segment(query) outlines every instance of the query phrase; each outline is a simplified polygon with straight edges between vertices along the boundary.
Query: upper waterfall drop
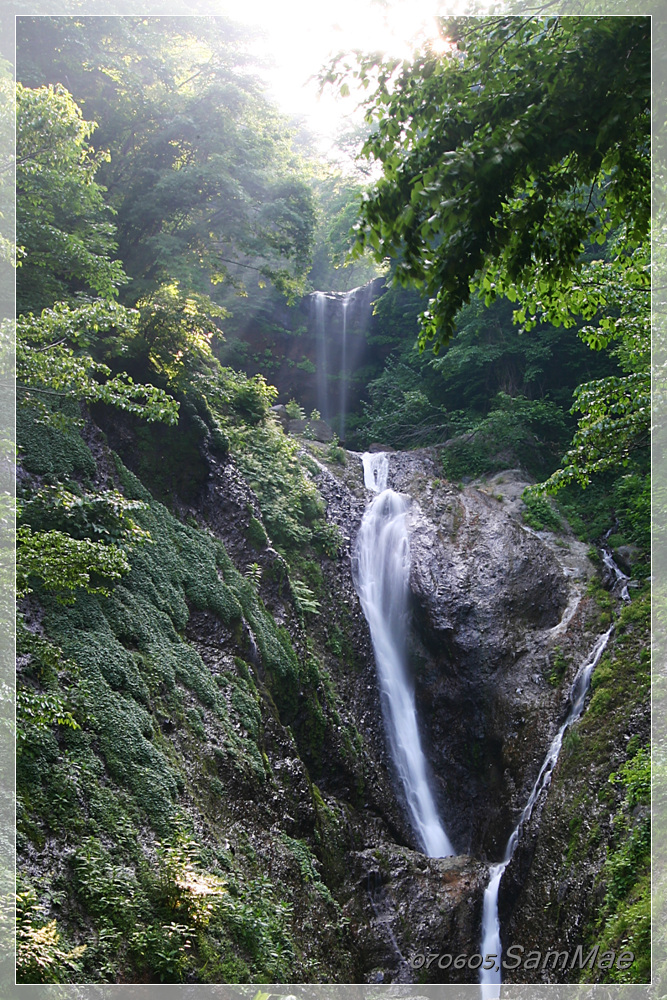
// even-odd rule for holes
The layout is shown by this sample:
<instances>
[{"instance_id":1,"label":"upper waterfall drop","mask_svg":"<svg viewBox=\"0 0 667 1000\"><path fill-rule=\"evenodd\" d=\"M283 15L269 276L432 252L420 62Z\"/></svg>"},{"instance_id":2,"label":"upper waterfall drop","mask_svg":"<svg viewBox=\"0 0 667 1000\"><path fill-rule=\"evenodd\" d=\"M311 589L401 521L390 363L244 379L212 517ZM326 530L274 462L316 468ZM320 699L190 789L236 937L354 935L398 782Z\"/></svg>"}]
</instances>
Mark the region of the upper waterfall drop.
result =
<instances>
[{"instance_id":1,"label":"upper waterfall drop","mask_svg":"<svg viewBox=\"0 0 667 1000\"><path fill-rule=\"evenodd\" d=\"M366 488L376 493L380 493L387 489L388 475L388 457L383 451L378 453L365 453L362 457L364 476L364 481Z\"/></svg>"},{"instance_id":2,"label":"upper waterfall drop","mask_svg":"<svg viewBox=\"0 0 667 1000\"><path fill-rule=\"evenodd\" d=\"M345 437L347 402L347 383L348 379L347 368L347 318L349 305L357 290L355 289L350 292L346 293L342 303L342 311L343 315L342 326L342 342L340 380L340 439L344 441Z\"/></svg>"},{"instance_id":3,"label":"upper waterfall drop","mask_svg":"<svg viewBox=\"0 0 667 1000\"><path fill-rule=\"evenodd\" d=\"M426 763L418 731L414 692L408 680L406 638L409 626L408 586L410 565L409 542L405 516L408 504L406 497L387 488L388 460L386 453L366 454L362 457L366 487L377 494L366 511L355 544L353 570L356 588L370 629L382 698L382 707L391 754L404 791L413 827L425 854L430 857L444 857L456 853L441 823L429 783Z\"/></svg>"},{"instance_id":4,"label":"upper waterfall drop","mask_svg":"<svg viewBox=\"0 0 667 1000\"><path fill-rule=\"evenodd\" d=\"M317 290L313 295L315 311L316 355L317 381L317 405L323 419L327 422L330 417L327 385L328 381L327 340L326 317L326 294Z\"/></svg>"},{"instance_id":5,"label":"upper waterfall drop","mask_svg":"<svg viewBox=\"0 0 667 1000\"><path fill-rule=\"evenodd\" d=\"M354 377L358 366L367 362L370 348L366 336L371 321L374 303L380 292L381 279L374 279L365 284L346 291L314 291L309 295L310 305L309 331L315 342L315 397L318 411L326 421L336 425L341 442L345 440L348 411L358 403L358 392Z\"/></svg>"}]
</instances>

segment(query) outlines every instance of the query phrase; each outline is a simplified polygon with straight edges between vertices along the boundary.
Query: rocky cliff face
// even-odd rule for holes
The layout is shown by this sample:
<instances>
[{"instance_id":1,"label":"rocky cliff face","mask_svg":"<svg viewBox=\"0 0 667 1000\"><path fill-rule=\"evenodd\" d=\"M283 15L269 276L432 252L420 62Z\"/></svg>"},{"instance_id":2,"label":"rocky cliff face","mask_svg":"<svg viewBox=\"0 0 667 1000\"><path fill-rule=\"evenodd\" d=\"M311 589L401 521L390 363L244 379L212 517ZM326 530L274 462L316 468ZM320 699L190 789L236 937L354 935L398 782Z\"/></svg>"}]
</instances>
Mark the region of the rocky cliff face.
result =
<instances>
[{"instance_id":1,"label":"rocky cliff face","mask_svg":"<svg viewBox=\"0 0 667 1000\"><path fill-rule=\"evenodd\" d=\"M584 546L571 536L557 541L547 533L537 534L521 524L516 501L526 483L517 473L504 473L480 488L460 489L438 478L434 452L427 451L391 455L389 486L412 497L409 519L413 608L412 658L415 688L426 749L447 830L459 850L490 861L501 859L508 838L522 810L550 742L565 712L565 692L597 634L595 613L583 590L593 571ZM332 518L354 528L361 516L362 479L357 455L340 478L346 491L323 488ZM555 671L554 659L565 666Z\"/></svg>"},{"instance_id":2,"label":"rocky cliff face","mask_svg":"<svg viewBox=\"0 0 667 1000\"><path fill-rule=\"evenodd\" d=\"M527 482L518 471L499 474L488 481L461 489L438 478L435 452L427 451L390 456L389 486L413 497L409 513L413 615L411 659L423 740L446 829L460 853L485 861L499 861L533 786L549 744L568 711L567 694L577 669L603 630L596 602L585 593L594 572L584 545L567 532L560 537L526 528L520 518L520 496ZM346 531L348 556L368 497L364 490L360 457L350 454L345 468L327 462L315 478L328 506L328 515ZM479 884L468 870L470 906L479 915ZM395 891L391 874L383 884L383 909ZM345 578L346 599L357 608L350 578ZM451 976L431 970L431 981L452 981ZM323 457L325 450L309 444L310 451ZM406 975L398 962L391 975ZM367 864L363 877L376 878ZM467 947L480 947L474 934ZM402 796L394 783L396 799Z\"/></svg>"},{"instance_id":3,"label":"rocky cliff face","mask_svg":"<svg viewBox=\"0 0 667 1000\"><path fill-rule=\"evenodd\" d=\"M540 803L525 830L500 889L499 905L505 945L514 944L523 956L541 953L540 965L531 969L520 966L507 972L509 982L576 982L580 981L645 982L650 981L650 709L649 602L645 594L621 609L611 640L593 677L591 702L581 720L567 733L547 797ZM547 950L557 950L559 958L543 962ZM624 970L615 961L625 952Z\"/></svg>"}]
</instances>

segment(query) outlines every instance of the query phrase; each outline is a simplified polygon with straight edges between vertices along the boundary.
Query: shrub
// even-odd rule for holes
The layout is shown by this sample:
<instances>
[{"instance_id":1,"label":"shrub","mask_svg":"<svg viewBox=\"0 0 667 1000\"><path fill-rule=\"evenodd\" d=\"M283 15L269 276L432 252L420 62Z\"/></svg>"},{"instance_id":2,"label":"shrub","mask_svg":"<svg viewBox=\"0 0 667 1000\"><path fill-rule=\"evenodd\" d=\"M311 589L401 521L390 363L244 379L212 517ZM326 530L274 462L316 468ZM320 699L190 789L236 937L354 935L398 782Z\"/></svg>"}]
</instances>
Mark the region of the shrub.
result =
<instances>
[{"instance_id":1,"label":"shrub","mask_svg":"<svg viewBox=\"0 0 667 1000\"><path fill-rule=\"evenodd\" d=\"M289 419L300 420L305 419L305 411L297 401L292 398L286 405L286 409Z\"/></svg>"},{"instance_id":2,"label":"shrub","mask_svg":"<svg viewBox=\"0 0 667 1000\"><path fill-rule=\"evenodd\" d=\"M545 530L558 531L562 529L562 521L554 509L552 502L546 497L531 491L530 486L523 491L522 498L525 507L522 511L523 519L528 525L536 530Z\"/></svg>"}]
</instances>

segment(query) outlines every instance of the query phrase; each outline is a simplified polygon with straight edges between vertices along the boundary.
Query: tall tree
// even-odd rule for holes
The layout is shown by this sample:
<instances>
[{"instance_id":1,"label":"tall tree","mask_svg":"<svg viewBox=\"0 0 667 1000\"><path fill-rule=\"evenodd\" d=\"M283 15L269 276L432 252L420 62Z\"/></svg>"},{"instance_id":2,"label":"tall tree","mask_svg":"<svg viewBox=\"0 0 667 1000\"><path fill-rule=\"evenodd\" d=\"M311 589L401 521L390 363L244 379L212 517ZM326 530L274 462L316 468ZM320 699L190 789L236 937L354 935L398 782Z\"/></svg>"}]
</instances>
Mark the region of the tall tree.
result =
<instances>
[{"instance_id":1,"label":"tall tree","mask_svg":"<svg viewBox=\"0 0 667 1000\"><path fill-rule=\"evenodd\" d=\"M77 291L89 291L112 297L124 276L120 262L113 259L115 247L112 214L104 201L104 189L95 178L104 156L94 151L89 141L95 126L85 120L70 94L61 85L29 89L18 84L17 89L16 171L17 191L17 234L19 266L17 281L17 307L19 312L40 311L57 300L66 299Z\"/></svg>"},{"instance_id":2,"label":"tall tree","mask_svg":"<svg viewBox=\"0 0 667 1000\"><path fill-rule=\"evenodd\" d=\"M352 73L364 82L376 73L379 80L367 112L376 126L363 151L382 168L382 174L362 203L357 239L359 248L371 247L378 258L397 257L395 281L420 285L431 298L422 323L422 344L432 340L436 349L452 335L456 313L480 284L489 297L538 279L542 296L556 307L562 298L562 286L579 269L586 240L604 241L611 229L621 226L628 242L635 244L647 236L650 216L650 19L645 17L551 17L547 18L491 17L443 22L443 34L451 43L445 56L428 52L408 64L360 62Z\"/></svg>"},{"instance_id":3,"label":"tall tree","mask_svg":"<svg viewBox=\"0 0 667 1000\"><path fill-rule=\"evenodd\" d=\"M613 344L626 374L579 387L576 404L582 418L564 469L549 480L552 489L576 479L585 486L593 473L628 464L647 443L649 412L648 340L650 280L646 247L650 218L650 19L646 17L489 17L443 21L443 36L450 43L444 56L428 51L407 65L360 59L354 68L335 66L329 76L345 87L348 73L366 85L374 74L377 86L368 102L368 116L376 126L363 151L383 169L362 203L356 238L359 252L370 247L378 260L395 257L394 282L420 287L430 301L421 318L420 346L432 343L436 353L453 335L457 313L479 289L488 303L503 294L518 305L513 316L528 329L540 322L570 326L580 317L589 323L583 336L593 349ZM597 243L603 260L592 266L590 247Z\"/></svg>"},{"instance_id":4,"label":"tall tree","mask_svg":"<svg viewBox=\"0 0 667 1000\"><path fill-rule=\"evenodd\" d=\"M246 70L247 60L237 31L223 18L155 17L19 18L17 30L19 76L27 84L62 83L72 92L87 117L100 123L94 139L99 149L109 149L110 158L98 175L115 210L120 257L133 281L125 296L133 301L166 282L179 281L186 290L209 292L211 284L251 274L260 281L272 281L288 294L299 289L309 265L315 209L284 121L263 97L254 78Z\"/></svg>"}]
</instances>

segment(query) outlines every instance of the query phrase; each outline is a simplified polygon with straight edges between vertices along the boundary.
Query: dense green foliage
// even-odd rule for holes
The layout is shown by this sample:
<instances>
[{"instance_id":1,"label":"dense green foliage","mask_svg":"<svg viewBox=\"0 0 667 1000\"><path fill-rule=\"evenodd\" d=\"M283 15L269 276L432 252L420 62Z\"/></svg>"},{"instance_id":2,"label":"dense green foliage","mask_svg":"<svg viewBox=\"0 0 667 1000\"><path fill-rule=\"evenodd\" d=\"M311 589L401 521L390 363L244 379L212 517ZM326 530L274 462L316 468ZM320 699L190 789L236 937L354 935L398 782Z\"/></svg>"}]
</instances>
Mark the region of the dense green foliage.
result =
<instances>
[{"instance_id":1,"label":"dense green foliage","mask_svg":"<svg viewBox=\"0 0 667 1000\"><path fill-rule=\"evenodd\" d=\"M187 291L209 292L209 282L271 280L287 291L298 291L308 266L314 219L313 197L303 178L284 123L260 93L254 78L244 71L245 56L236 31L224 18L155 17L31 18L18 19L17 43L22 82L29 86L65 81L87 119L100 123L93 137L97 149L110 153L98 174L115 214L119 257L133 281L124 294L132 301L176 280Z\"/></svg>"},{"instance_id":2,"label":"dense green foliage","mask_svg":"<svg viewBox=\"0 0 667 1000\"><path fill-rule=\"evenodd\" d=\"M113 377L109 367L93 358L89 352L93 345L97 354L106 347L105 338L137 337L138 314L109 301L97 300L75 307L63 302L56 303L36 317L32 314L19 317L17 324L17 387L21 405L36 410L45 425L49 420L49 400L66 399L79 399L88 403L105 402L126 412L140 415L149 421L162 421L173 424L177 421L178 405L172 397L155 385L135 384L131 376L123 371Z\"/></svg>"},{"instance_id":3,"label":"dense green foliage","mask_svg":"<svg viewBox=\"0 0 667 1000\"><path fill-rule=\"evenodd\" d=\"M370 193L335 172L306 165L286 124L259 90L237 29L220 17L18 18L18 430L20 462L17 573L21 603L17 694L18 978L20 982L303 982L351 975L350 941L335 889L342 881L342 843L356 846L348 812L367 798L366 750L326 665L355 672L352 614L327 588L343 543L311 478L319 469L273 417L277 392L266 378L218 361L225 328L243 335L247 320L296 342L305 330L284 325L285 308L315 282L338 288L376 276L388 248L390 289L378 301L367 344L377 355L353 377L369 395L354 432L360 445L379 440L398 447L438 444L445 476L461 481L519 464L546 484L525 495L525 520L536 529L560 529L562 515L542 492L561 488L562 509L582 536L596 537L613 525L612 545L636 546L647 573L649 499L646 475L648 282L644 19L454 22L461 54L382 69L371 112L377 126L364 147L385 169ZM618 807L603 878L604 904L597 931L616 941L637 918L638 977L644 973L647 898L646 753L629 745L627 759L606 780ZM620 716L647 695L640 598L623 612L614 655L598 673L589 717ZM424 291L432 297L421 339L452 340L436 360L415 350ZM336 813L312 782L333 774L347 797ZM311 377L318 369L305 350L293 349L285 363ZM336 437L318 454L333 466L346 466L346 453ZM345 267L360 194L357 262ZM281 363L267 346L255 370L269 373ZM559 684L567 665L555 659L549 683ZM585 748L603 757L605 732ZM304 418L302 401L291 399L287 415Z\"/></svg>"},{"instance_id":4,"label":"dense green foliage","mask_svg":"<svg viewBox=\"0 0 667 1000\"><path fill-rule=\"evenodd\" d=\"M110 259L115 249L112 211L103 198L104 190L94 178L105 156L95 152L89 142L95 125L84 120L72 97L61 84L30 90L18 83L16 139L17 171L17 221L20 271L17 286L17 305L19 312L41 309L69 296L74 290L89 289L101 295L112 295L123 276L120 261Z\"/></svg>"},{"instance_id":5,"label":"dense green foliage","mask_svg":"<svg viewBox=\"0 0 667 1000\"><path fill-rule=\"evenodd\" d=\"M225 789L236 786L250 796L274 779L266 756L264 730L272 711L291 723L306 759L315 753L327 729L330 699L314 655L295 652L288 630L276 624L256 592L262 575L239 573L220 542L202 530L179 523L121 464L107 470L117 488L91 491L68 477L50 486L38 473L45 465L43 443L40 454L24 456L33 473L23 486L20 563L42 611L38 633L21 626L19 690L19 847L43 849L47 836L75 838L78 847L65 868L21 877L19 980L31 982L135 980L180 981L194 974L199 981L254 981L308 978L310 966L296 943L292 912L296 891L261 874L264 865L242 841L242 827L229 811ZM214 674L185 636L190 616L211 613L230 633L232 649L244 651L243 631L252 636L262 665L263 688L259 691L245 661L225 656L225 671ZM336 941L338 909L326 887L314 876L302 894L327 917ZM186 805L194 797L202 813L215 818L216 835L194 836ZM295 577L291 585L297 614L317 611L309 586ZM294 839L285 848L298 870L310 848ZM91 557L92 550L124 559L118 574ZM269 840L261 849L274 865L291 864ZM296 528L300 523L285 485L285 518ZM67 899L66 934L52 916ZM285 548L302 550L306 539L287 533ZM54 426L52 440L81 431ZM66 545L57 558L48 547L54 537ZM256 520L259 549L268 543L262 523ZM153 848L144 836L146 825L160 838ZM103 470L92 460L86 474L97 479ZM288 446L284 454L295 482L293 452ZM317 518L317 497L313 494L308 523ZM237 434L244 424L240 411L234 411ZM273 509L278 509L276 469L274 475ZM40 538L36 564L30 543ZM195 775L188 762L192 755L200 762ZM274 443L275 462L280 463L280 448Z\"/></svg>"},{"instance_id":6,"label":"dense green foliage","mask_svg":"<svg viewBox=\"0 0 667 1000\"><path fill-rule=\"evenodd\" d=\"M250 799L267 786L282 787L269 762L267 729L289 725L293 756L316 763L330 725L342 734L353 768L357 744L337 712L335 694L314 649L275 621L258 595L266 565L236 569L221 542L199 526L182 524L101 444L87 406L112 427L120 420L133 437L132 455L150 485L171 505L200 482L186 483L205 452L226 461L231 450L260 497L256 515L248 516L247 545L264 564L270 537L294 568L274 551L267 584L284 593L297 635L305 615L318 614L316 553L337 554L338 534L324 523L322 502L296 457L296 448L269 419L275 392L264 382L222 368L210 350L227 312L208 297L211 279L238 282L244 266L293 293L308 263L313 209L281 122L239 69L235 48L198 21L39 19L21 27L39 33L41 45L27 50L48 62L76 49L52 73L23 62L46 87L20 87L19 239L24 253L19 281L19 440L21 464L18 577L25 615L19 634L18 729L19 849L45 857L46 844L76 843L65 864L23 868L19 879L17 976L20 982L266 981L329 978L347 961L338 949L344 927L338 906L310 863L311 879L301 888L299 876L312 848L295 837L251 845L228 797L230 787ZM212 615L229 641L221 666L205 662L186 634L192 615ZM323 944L313 952L300 912L320 914ZM65 75L87 115L97 101L101 124L96 133L60 82ZM307 781L305 787L315 824L319 808ZM168 458L155 459L160 439L170 444ZM262 681L240 654L259 662ZM119 288L134 308L115 302ZM202 47L203 29L214 50Z\"/></svg>"},{"instance_id":7,"label":"dense green foliage","mask_svg":"<svg viewBox=\"0 0 667 1000\"><path fill-rule=\"evenodd\" d=\"M401 445L410 443L411 429L427 443L437 439L438 424L457 440L444 465L453 476L467 463L473 475L494 469L494 430L487 449L489 402L499 390L513 397L547 396L579 417L560 469L554 459L567 441L556 429L573 426L564 412L555 420L540 463L512 448L514 459L546 482L539 489L555 492L575 482L584 487L605 470L646 478L648 467L650 316L648 228L650 212L649 129L650 26L648 18L492 18L443 21L443 37L451 44L442 56L428 51L405 64L358 57L356 64L334 63L328 78L347 88L351 79L370 87L366 113L375 126L362 151L383 171L362 201L357 232L358 247L392 263L392 283L417 288L422 296L420 345L450 346L436 363L451 387L459 380L464 398L486 396L486 406L447 405L441 394L431 392L424 364L412 383L404 370L389 369L371 388L370 437L376 439L384 415ZM572 351L574 328L587 347L608 353L618 368L587 364L575 375L580 350ZM496 322L504 329L511 302L524 339L494 330ZM500 311L481 314L472 293ZM500 369L505 382L489 392L489 377ZM388 382L391 404L382 392Z\"/></svg>"},{"instance_id":8,"label":"dense green foliage","mask_svg":"<svg viewBox=\"0 0 667 1000\"><path fill-rule=\"evenodd\" d=\"M370 254L364 254L354 261L350 255L354 240L354 227L357 217L359 201L363 191L362 184L331 170L315 174L313 187L318 207L318 223L315 234L311 268L309 274L309 284L315 289L344 291L352 287L360 286L378 276L383 270L372 259Z\"/></svg>"},{"instance_id":9,"label":"dense green foliage","mask_svg":"<svg viewBox=\"0 0 667 1000\"><path fill-rule=\"evenodd\" d=\"M491 297L537 279L541 295L558 304L574 271L578 273L583 245L593 237L603 243L610 228L621 225L631 245L645 239L650 219L649 136L650 74L650 18L556 17L519 19L489 17L480 21L462 18L443 24L443 34L455 47L441 58L429 52L407 65L360 62L352 75L364 82L374 69L380 81L368 101L368 116L377 125L364 147L365 154L381 164L383 175L362 204L358 243L397 260L395 281L420 284L429 296L422 338L442 343L451 337L457 312L469 299L471 283L480 287Z\"/></svg>"},{"instance_id":10,"label":"dense green foliage","mask_svg":"<svg viewBox=\"0 0 667 1000\"><path fill-rule=\"evenodd\" d=\"M446 452L452 478L480 473L518 463L540 478L556 468L575 425L568 412L572 404L572 395L583 377L603 376L618 369L605 352L591 352L573 330L557 330L545 322L529 336L520 333L512 321L512 306L507 300L498 300L487 308L478 298L462 310L457 321L457 334L437 359L419 351L409 342L393 351L382 373L370 382L362 417L355 420L356 439L361 445L378 440L396 447L415 447L457 439ZM389 340L393 331L406 327L416 332L418 311L422 301L417 295L392 288L378 303L373 338ZM457 452L462 463L469 462L468 471L461 473L453 468Z\"/></svg>"}]
</instances>

